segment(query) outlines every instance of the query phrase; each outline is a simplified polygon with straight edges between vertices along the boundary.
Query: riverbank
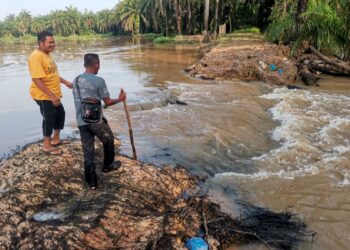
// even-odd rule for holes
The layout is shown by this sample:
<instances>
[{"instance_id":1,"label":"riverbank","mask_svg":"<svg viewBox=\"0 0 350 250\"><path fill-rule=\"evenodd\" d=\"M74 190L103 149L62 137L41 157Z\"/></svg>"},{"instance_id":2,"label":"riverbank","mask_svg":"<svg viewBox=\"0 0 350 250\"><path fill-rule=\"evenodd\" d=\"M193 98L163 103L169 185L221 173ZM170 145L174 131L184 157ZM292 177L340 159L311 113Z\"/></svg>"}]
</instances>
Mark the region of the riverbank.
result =
<instances>
[{"instance_id":1,"label":"riverbank","mask_svg":"<svg viewBox=\"0 0 350 250\"><path fill-rule=\"evenodd\" d=\"M137 39L143 38L152 41L157 44L169 43L182 44L198 44L201 42L203 35L192 35L184 36L186 35L176 36L162 36L162 34L147 33L133 36L133 38L139 38ZM119 37L123 36L117 36L110 33L105 34L85 34L65 36L55 35L55 41L86 41ZM38 37L31 35L26 35L18 37L10 36L6 36L0 37L0 43L10 44L13 43L17 43L36 42ZM127 37L129 36L124 36Z\"/></svg>"},{"instance_id":2,"label":"riverbank","mask_svg":"<svg viewBox=\"0 0 350 250\"><path fill-rule=\"evenodd\" d=\"M93 34L79 35L63 36L55 35L55 40L57 41L61 41L65 40L70 41L86 41L113 37L113 33L108 33L106 34ZM6 43L4 44L13 43L18 43L33 42L37 42L37 37L32 35L28 35L19 37L10 36L6 36L0 37L0 43Z\"/></svg>"},{"instance_id":3,"label":"riverbank","mask_svg":"<svg viewBox=\"0 0 350 250\"><path fill-rule=\"evenodd\" d=\"M294 83L297 78L297 72L296 61L288 55L291 53L289 48L285 46L272 44L265 41L263 35L259 33L233 33L220 38L217 45L204 55L204 57L197 62L191 65L185 70L193 76L204 79L219 80L227 80L240 79L246 81L259 80L278 85L286 85Z\"/></svg>"},{"instance_id":4,"label":"riverbank","mask_svg":"<svg viewBox=\"0 0 350 250\"><path fill-rule=\"evenodd\" d=\"M222 247L256 241L269 246L281 247L295 244L304 233L305 225L286 214L275 214L267 210L259 209L259 216L252 216L253 223L241 221L221 212L219 206L211 201L200 187L202 179L192 175L183 167L165 166L161 168L135 161L123 155L117 155L117 159L122 162L122 167L117 171L103 175L98 168L99 188L95 191L88 190L83 180L83 160L80 140L71 140L70 144L61 146L63 156L51 156L41 152L41 143L35 143L27 146L9 159L0 162L1 183L0 188L0 227L2 231L0 238L0 248L9 249L32 249L36 248L53 249L61 248L90 249L147 249L152 246L156 249L184 249L184 241L200 233L213 247L220 242ZM100 143L97 143L97 167L102 164L103 154ZM285 232L296 237L286 237ZM116 147L120 144L116 139Z\"/></svg>"}]
</instances>

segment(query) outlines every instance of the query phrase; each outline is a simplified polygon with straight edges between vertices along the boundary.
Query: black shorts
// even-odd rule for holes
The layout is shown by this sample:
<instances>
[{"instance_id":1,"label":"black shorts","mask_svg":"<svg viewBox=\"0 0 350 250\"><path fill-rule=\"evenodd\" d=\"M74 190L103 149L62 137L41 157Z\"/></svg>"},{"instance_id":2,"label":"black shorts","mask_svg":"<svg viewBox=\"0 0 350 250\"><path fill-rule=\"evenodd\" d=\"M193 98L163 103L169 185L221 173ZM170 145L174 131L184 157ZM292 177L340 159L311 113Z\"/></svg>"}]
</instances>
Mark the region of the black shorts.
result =
<instances>
[{"instance_id":1,"label":"black shorts","mask_svg":"<svg viewBox=\"0 0 350 250\"><path fill-rule=\"evenodd\" d=\"M42 114L43 120L42 125L43 135L46 136L51 136L54 130L60 129L60 130L64 128L65 116L65 111L62 104L59 106L55 107L52 102L53 101L43 100L35 100L38 105L39 105L41 114Z\"/></svg>"}]
</instances>

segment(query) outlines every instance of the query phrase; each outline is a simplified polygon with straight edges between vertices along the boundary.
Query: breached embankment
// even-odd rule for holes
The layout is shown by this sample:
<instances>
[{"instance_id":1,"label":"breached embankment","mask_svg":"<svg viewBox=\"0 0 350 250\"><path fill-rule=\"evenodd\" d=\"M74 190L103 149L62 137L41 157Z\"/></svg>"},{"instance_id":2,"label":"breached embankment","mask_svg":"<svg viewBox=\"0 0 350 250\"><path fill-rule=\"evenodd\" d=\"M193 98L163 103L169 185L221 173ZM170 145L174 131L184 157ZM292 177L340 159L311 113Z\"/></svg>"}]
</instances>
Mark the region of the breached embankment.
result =
<instances>
[{"instance_id":1,"label":"breached embankment","mask_svg":"<svg viewBox=\"0 0 350 250\"><path fill-rule=\"evenodd\" d=\"M73 139L69 145L60 146L64 153L60 156L50 156L41 152L41 145L37 143L28 146L10 158L0 162L0 220L0 249L184 249L184 240L199 234L208 239L214 245L219 242L221 248L230 245L257 241L267 246L286 249L290 248L305 236L305 224L287 213L277 214L261 208L250 218L234 218L221 212L219 206L210 200L200 187L201 178L191 175L184 167L158 167L132 160L119 154L116 158L122 162L122 167L117 171L104 175L99 171L99 188L95 191L88 190L83 180L83 159L80 141ZM96 165L101 167L103 155L101 144L97 143Z\"/></svg>"},{"instance_id":2,"label":"breached embankment","mask_svg":"<svg viewBox=\"0 0 350 250\"><path fill-rule=\"evenodd\" d=\"M246 81L259 80L279 85L287 85L296 82L298 72L296 60L291 57L289 47L281 45L277 45L266 42L261 34L235 33L227 40L223 40L206 54L197 62L191 65L186 69L191 75L205 79L224 80L240 79Z\"/></svg>"},{"instance_id":3,"label":"breached embankment","mask_svg":"<svg viewBox=\"0 0 350 250\"><path fill-rule=\"evenodd\" d=\"M299 47L293 57L290 46L278 45L267 42L262 34L252 33L232 33L213 42L210 46L216 45L197 62L184 69L193 76L199 77L205 80L226 80L239 79L244 81L259 80L267 83L279 85L289 85L294 83L299 79L306 85L310 86L315 85L318 80L322 77L321 73L337 76L350 76L350 68L349 61L343 61L334 56L328 57L324 55L311 46Z\"/></svg>"}]
</instances>

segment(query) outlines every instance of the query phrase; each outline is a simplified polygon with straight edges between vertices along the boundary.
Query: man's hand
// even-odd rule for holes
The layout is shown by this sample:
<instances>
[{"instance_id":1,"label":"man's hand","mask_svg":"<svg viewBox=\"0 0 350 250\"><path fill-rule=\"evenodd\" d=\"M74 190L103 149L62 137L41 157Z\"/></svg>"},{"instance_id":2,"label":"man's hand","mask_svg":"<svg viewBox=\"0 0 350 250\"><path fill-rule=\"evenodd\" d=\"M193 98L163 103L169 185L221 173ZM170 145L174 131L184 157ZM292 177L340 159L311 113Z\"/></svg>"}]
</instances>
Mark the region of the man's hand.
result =
<instances>
[{"instance_id":1,"label":"man's hand","mask_svg":"<svg viewBox=\"0 0 350 250\"><path fill-rule=\"evenodd\" d=\"M63 83L69 88L72 89L73 87L73 83L69 82L65 82L67 83Z\"/></svg>"},{"instance_id":2,"label":"man's hand","mask_svg":"<svg viewBox=\"0 0 350 250\"><path fill-rule=\"evenodd\" d=\"M126 93L122 88L119 94L119 97L118 98L119 102L124 102L122 101L126 100Z\"/></svg>"},{"instance_id":3,"label":"man's hand","mask_svg":"<svg viewBox=\"0 0 350 250\"><path fill-rule=\"evenodd\" d=\"M70 82L61 77L60 78L60 82L64 84L69 88L72 89L73 88L73 84Z\"/></svg>"},{"instance_id":4,"label":"man's hand","mask_svg":"<svg viewBox=\"0 0 350 250\"><path fill-rule=\"evenodd\" d=\"M53 106L57 107L61 105L60 97L59 99L57 96L53 95L51 96L50 97L53 104Z\"/></svg>"},{"instance_id":5,"label":"man's hand","mask_svg":"<svg viewBox=\"0 0 350 250\"><path fill-rule=\"evenodd\" d=\"M123 89L122 88L119 94L119 97L116 99L112 99L109 97L103 98L103 100L106 106L105 109L108 106L110 106L120 102L124 102L122 101L126 100L126 91L125 93Z\"/></svg>"}]
</instances>

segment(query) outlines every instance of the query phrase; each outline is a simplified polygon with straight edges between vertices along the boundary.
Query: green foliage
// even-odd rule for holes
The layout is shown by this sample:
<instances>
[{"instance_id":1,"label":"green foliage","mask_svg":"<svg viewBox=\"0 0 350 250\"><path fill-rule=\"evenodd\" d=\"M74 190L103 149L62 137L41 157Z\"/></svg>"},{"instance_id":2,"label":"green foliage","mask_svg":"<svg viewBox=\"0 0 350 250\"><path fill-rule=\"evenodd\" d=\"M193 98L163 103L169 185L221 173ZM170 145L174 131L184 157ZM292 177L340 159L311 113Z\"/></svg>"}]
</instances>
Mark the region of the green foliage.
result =
<instances>
[{"instance_id":1,"label":"green foliage","mask_svg":"<svg viewBox=\"0 0 350 250\"><path fill-rule=\"evenodd\" d=\"M244 29L242 33L241 30L237 30L232 33L226 34L219 37L219 40L222 42L229 42L236 39L242 39L243 36L245 40L254 40L258 39L259 40L263 39L263 35L262 33L258 33L258 31L257 29L253 29L252 32L248 32L250 31Z\"/></svg>"},{"instance_id":2,"label":"green foliage","mask_svg":"<svg viewBox=\"0 0 350 250\"><path fill-rule=\"evenodd\" d=\"M347 27L346 23L346 19L350 17L342 16L342 12L337 10L337 3L334 1L320 1L310 0L308 9L303 15L305 22L300 28L301 37L297 40L299 43L305 40L313 44L319 49L325 48L329 50L334 53L338 53L346 52L345 50L350 43L349 31L350 27ZM347 8L346 4L344 4L343 8ZM345 14L350 15L350 12ZM347 4L350 5L350 2Z\"/></svg>"},{"instance_id":3,"label":"green foliage","mask_svg":"<svg viewBox=\"0 0 350 250\"><path fill-rule=\"evenodd\" d=\"M8 37L22 37L30 34L34 36L38 33L45 30L52 32L56 36L68 37L69 36L84 35L103 34L112 32L117 34L119 18L118 17L118 13L114 10L103 10L96 13L86 11L82 13L75 7L70 6L65 8L67 9L52 11L50 14L42 16L32 17L29 11L23 10L17 16L13 15L10 15L0 22L0 37L6 37L2 40L11 40Z\"/></svg>"},{"instance_id":4,"label":"green foliage","mask_svg":"<svg viewBox=\"0 0 350 250\"><path fill-rule=\"evenodd\" d=\"M31 42L36 42L37 40L36 36L35 36L28 34L27 35L19 37L15 37L11 35L7 35L0 37L0 43L14 43Z\"/></svg>"},{"instance_id":5,"label":"green foliage","mask_svg":"<svg viewBox=\"0 0 350 250\"><path fill-rule=\"evenodd\" d=\"M307 9L304 13L300 13L300 23L297 22L297 1L285 0L281 1L277 1L273 9L271 17L272 23L268 28L266 34L267 39L274 42L285 43L294 43L294 48L295 48L306 42L316 47L320 50L325 50L329 52L337 54L346 59L350 59L350 1L342 0L309 0Z\"/></svg>"},{"instance_id":6,"label":"green foliage","mask_svg":"<svg viewBox=\"0 0 350 250\"><path fill-rule=\"evenodd\" d=\"M173 37L169 37L161 36L156 38L152 41L155 43L161 44L164 43L170 43L175 42L175 38Z\"/></svg>"},{"instance_id":7,"label":"green foliage","mask_svg":"<svg viewBox=\"0 0 350 250\"><path fill-rule=\"evenodd\" d=\"M157 38L163 36L161 34L149 33L145 33L147 34L143 34L142 37L144 37L148 39L153 40Z\"/></svg>"},{"instance_id":8,"label":"green foliage","mask_svg":"<svg viewBox=\"0 0 350 250\"><path fill-rule=\"evenodd\" d=\"M261 33L260 29L257 27L247 27L249 28L244 28L233 31L236 33Z\"/></svg>"},{"instance_id":9,"label":"green foliage","mask_svg":"<svg viewBox=\"0 0 350 250\"><path fill-rule=\"evenodd\" d=\"M266 35L267 39L273 42L285 43L292 40L292 36L295 32L296 28L296 22L295 18L296 14L297 1L285 0L276 1L276 3L272 10L270 18L272 22L266 31Z\"/></svg>"},{"instance_id":10,"label":"green foliage","mask_svg":"<svg viewBox=\"0 0 350 250\"><path fill-rule=\"evenodd\" d=\"M133 34L131 35L138 34L139 34L140 23L141 7L141 1L139 0L125 0L120 2L120 3L117 7L117 12L119 13L120 17L120 21L124 30L129 31Z\"/></svg>"},{"instance_id":11,"label":"green foliage","mask_svg":"<svg viewBox=\"0 0 350 250\"><path fill-rule=\"evenodd\" d=\"M0 37L10 35L17 37L29 34L35 35L39 32L46 30L53 32L56 35L67 37L73 35L101 34L111 32L114 34L129 34L136 35L144 33L160 33L166 36L176 35L180 34L184 35L199 34L204 30L204 0L120 0L116 6L110 10L103 10L96 13L89 11L80 12L74 7L70 6L62 10L53 11L47 15L35 17L31 16L29 11L24 10L17 16L11 15L0 23ZM218 24L222 24L226 23L229 31L245 26L256 26L260 24L261 9L268 8L266 1L256 0L244 0L234 1L220 0L220 4L217 5L215 0L211 0L209 7L209 32L215 32L216 24L215 14L218 7Z\"/></svg>"}]
</instances>

